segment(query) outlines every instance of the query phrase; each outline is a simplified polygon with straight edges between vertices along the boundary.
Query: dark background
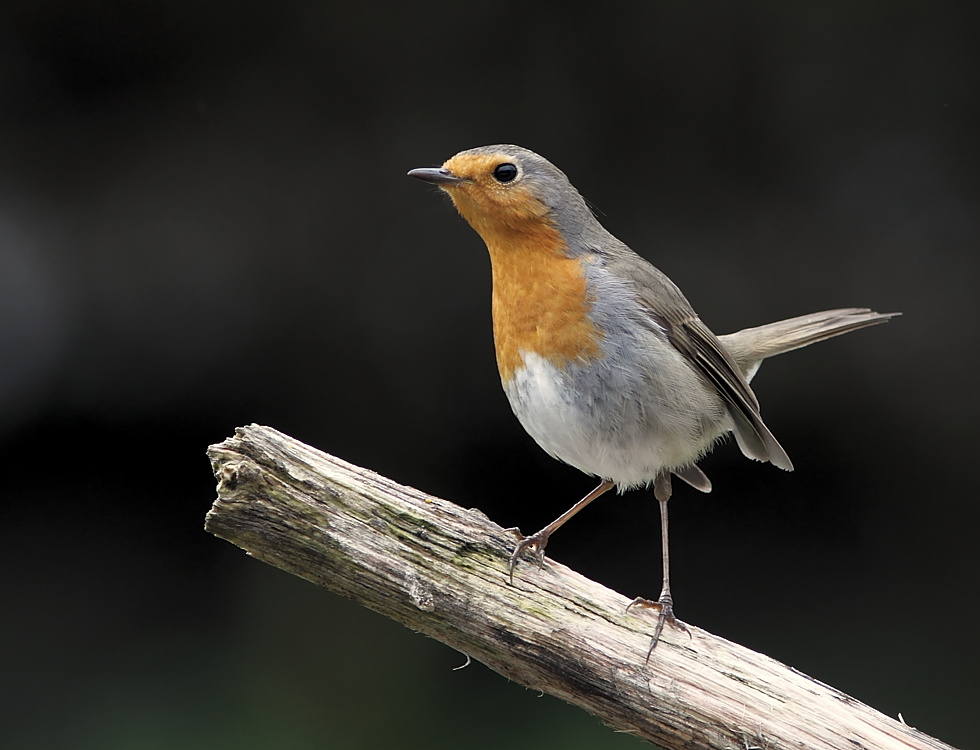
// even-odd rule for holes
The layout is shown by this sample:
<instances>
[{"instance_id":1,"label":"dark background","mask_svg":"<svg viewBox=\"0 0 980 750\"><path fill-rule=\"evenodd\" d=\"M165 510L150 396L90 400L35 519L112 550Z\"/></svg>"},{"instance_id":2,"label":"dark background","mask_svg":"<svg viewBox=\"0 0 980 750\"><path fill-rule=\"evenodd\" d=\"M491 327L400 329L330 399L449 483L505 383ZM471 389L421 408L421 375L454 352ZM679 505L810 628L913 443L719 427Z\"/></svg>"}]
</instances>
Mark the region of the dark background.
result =
<instances>
[{"instance_id":1,"label":"dark background","mask_svg":"<svg viewBox=\"0 0 980 750\"><path fill-rule=\"evenodd\" d=\"M780 660L957 746L980 745L976 453L980 204L980 4L969 2L636 3L634 9L554 3L270 3L35 0L3 3L0 20L0 743L4 748L114 748L641 747L584 713L510 683L449 649L249 558L201 529L215 489L204 449L248 422L266 423L332 453L533 532L594 484L540 452L513 418L497 381L489 321L490 268L481 242L434 189L405 177L408 168L437 165L460 149L501 141L524 144L556 162L595 206L609 229L672 276L717 333L839 305L904 311L900 320L767 363L755 383L768 423L796 463L792 475L746 461L728 444L703 463L716 488L709 496L679 486L671 506L674 593L680 618ZM659 592L657 504L642 492L603 499L554 538L548 554L630 597Z\"/></svg>"}]
</instances>

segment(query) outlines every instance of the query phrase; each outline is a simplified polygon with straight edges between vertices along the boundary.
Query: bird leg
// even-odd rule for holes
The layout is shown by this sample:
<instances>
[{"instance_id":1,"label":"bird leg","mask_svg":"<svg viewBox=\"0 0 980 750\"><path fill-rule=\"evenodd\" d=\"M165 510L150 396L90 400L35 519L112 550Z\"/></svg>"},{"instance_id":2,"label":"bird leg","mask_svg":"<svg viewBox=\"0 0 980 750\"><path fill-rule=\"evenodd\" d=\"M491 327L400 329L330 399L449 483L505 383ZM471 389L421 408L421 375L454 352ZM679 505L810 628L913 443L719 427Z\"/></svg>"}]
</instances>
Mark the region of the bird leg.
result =
<instances>
[{"instance_id":1,"label":"bird leg","mask_svg":"<svg viewBox=\"0 0 980 750\"><path fill-rule=\"evenodd\" d=\"M659 610L658 622L652 637L652 641L646 658L649 659L660 638L665 622L685 631L690 637L690 632L687 628L673 613L673 602L670 590L669 574L668 516L667 505L672 493L670 473L666 472L661 472L654 481L654 494L660 505L662 543L662 562L663 578L662 589L659 599L655 602L639 597L629 604L626 611L635 606L642 608L655 608Z\"/></svg>"},{"instance_id":2,"label":"bird leg","mask_svg":"<svg viewBox=\"0 0 980 750\"><path fill-rule=\"evenodd\" d=\"M513 584L513 575L516 564L521 554L528 549L532 549L537 556L539 560L543 560L545 548L551 535L566 522L594 500L615 486L614 482L604 480L594 489L559 517L538 532L527 537L521 538L510 558L509 565L510 584Z\"/></svg>"}]
</instances>

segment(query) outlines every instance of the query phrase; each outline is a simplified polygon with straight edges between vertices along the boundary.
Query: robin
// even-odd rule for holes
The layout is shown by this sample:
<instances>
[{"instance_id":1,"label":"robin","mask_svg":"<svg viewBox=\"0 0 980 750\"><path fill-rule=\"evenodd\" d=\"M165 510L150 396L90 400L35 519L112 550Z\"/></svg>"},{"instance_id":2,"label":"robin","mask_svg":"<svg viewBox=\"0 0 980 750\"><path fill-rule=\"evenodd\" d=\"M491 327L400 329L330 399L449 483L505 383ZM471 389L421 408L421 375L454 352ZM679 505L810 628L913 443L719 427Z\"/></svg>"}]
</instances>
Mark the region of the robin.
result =
<instances>
[{"instance_id":1,"label":"robin","mask_svg":"<svg viewBox=\"0 0 980 750\"><path fill-rule=\"evenodd\" d=\"M749 385L763 359L887 320L894 316L857 308L828 310L718 337L702 322L678 287L664 274L604 229L562 171L535 152L513 145L492 145L459 152L440 167L415 169L407 174L438 186L449 195L458 211L486 243L492 266L492 315L496 357L503 388L514 412L525 429L548 454L602 480L596 488L536 534L520 538L509 560L510 579L522 552L531 551L541 560L551 534L604 492L652 486L661 510L663 584L658 602L638 599L631 604L660 610L650 652L656 646L665 622L687 630L674 614L669 578L667 505L673 476L705 493L712 484L696 464L722 438L731 432L744 456L792 471L790 458L762 420L758 400Z\"/></svg>"}]
</instances>

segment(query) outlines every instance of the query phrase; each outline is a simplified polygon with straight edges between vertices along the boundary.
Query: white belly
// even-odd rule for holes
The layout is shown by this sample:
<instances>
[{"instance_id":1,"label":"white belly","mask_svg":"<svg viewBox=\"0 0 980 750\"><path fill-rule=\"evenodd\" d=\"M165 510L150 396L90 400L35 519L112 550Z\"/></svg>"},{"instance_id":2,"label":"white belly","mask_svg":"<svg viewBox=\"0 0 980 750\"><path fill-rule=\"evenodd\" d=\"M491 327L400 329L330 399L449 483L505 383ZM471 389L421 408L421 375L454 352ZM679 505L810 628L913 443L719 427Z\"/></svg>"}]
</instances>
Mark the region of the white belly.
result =
<instances>
[{"instance_id":1,"label":"white belly","mask_svg":"<svg viewBox=\"0 0 980 750\"><path fill-rule=\"evenodd\" d=\"M731 427L730 416L714 390L697 383L695 388L678 386L678 367L686 368L679 354L667 345L662 350L659 346L643 361L631 353L624 366L610 368L605 358L584 364L570 364L560 368L535 353L523 353L524 366L503 386L513 410L525 429L546 452L582 471L616 483L622 489L650 484L661 471L689 466L698 459Z\"/></svg>"}]
</instances>

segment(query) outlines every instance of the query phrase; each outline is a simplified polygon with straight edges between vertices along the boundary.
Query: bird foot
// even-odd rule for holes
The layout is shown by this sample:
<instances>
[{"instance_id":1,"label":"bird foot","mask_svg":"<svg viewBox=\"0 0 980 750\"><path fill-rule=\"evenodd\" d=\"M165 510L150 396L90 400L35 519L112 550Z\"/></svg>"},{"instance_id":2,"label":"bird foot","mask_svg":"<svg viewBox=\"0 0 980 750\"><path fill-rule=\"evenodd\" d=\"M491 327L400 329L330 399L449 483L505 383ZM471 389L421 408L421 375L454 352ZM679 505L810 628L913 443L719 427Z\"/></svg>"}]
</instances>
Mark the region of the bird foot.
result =
<instances>
[{"instance_id":1,"label":"bird foot","mask_svg":"<svg viewBox=\"0 0 980 750\"><path fill-rule=\"evenodd\" d=\"M651 639L651 643L646 658L647 663L660 639L665 623L668 623L674 627L685 632L692 638L689 628L674 615L671 595L667 593L662 595L658 601L654 601L640 597L633 600L626 608L627 612L634 607L642 609L657 609L659 613L657 624Z\"/></svg>"},{"instance_id":2,"label":"bird foot","mask_svg":"<svg viewBox=\"0 0 980 750\"><path fill-rule=\"evenodd\" d=\"M513 582L514 569L521 555L525 550L531 549L539 564L543 562L544 558L544 551L549 539L550 534L543 530L526 537L521 536L519 530L515 528L511 530L520 538L509 560L509 574L511 586Z\"/></svg>"}]
</instances>

